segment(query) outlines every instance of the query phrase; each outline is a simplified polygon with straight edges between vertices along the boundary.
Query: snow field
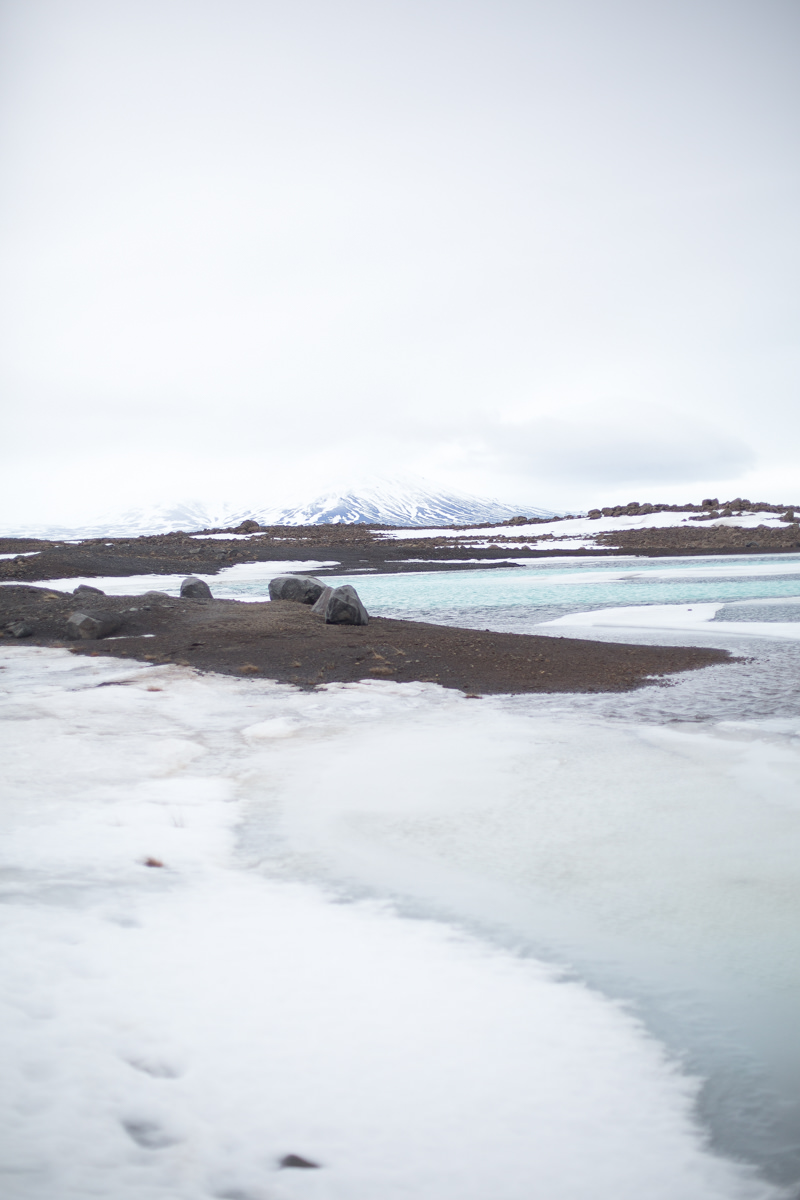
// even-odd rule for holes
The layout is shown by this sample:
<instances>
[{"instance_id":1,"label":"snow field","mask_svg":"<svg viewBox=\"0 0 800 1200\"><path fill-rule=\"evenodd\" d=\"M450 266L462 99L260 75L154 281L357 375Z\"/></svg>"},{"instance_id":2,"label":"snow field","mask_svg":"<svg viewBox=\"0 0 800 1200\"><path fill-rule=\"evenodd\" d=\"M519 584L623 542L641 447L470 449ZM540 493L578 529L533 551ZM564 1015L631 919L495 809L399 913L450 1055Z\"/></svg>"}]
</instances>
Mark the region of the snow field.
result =
<instances>
[{"instance_id":1,"label":"snow field","mask_svg":"<svg viewBox=\"0 0 800 1200\"><path fill-rule=\"evenodd\" d=\"M323 808L328 780L315 774L327 755L336 761L334 796L341 797L343 752L353 720L375 732L389 723L456 724L471 712L470 702L429 685L343 684L312 695L262 681L240 681L32 647L2 651L3 826L4 968L3 1196L10 1200L84 1200L91 1197L238 1200L419 1198L423 1200L528 1200L533 1194L560 1200L774 1197L777 1191L708 1152L691 1113L697 1085L669 1063L661 1049L623 1009L536 961L499 950L437 921L402 918L387 904L356 900L295 878L304 850L272 829L247 835L256 812L279 811L286 798L314 785ZM321 1171L277 1169L283 1154L299 1153L322 1164ZM368 781L350 755L350 774ZM299 768L310 755L311 775Z\"/></svg>"},{"instance_id":2,"label":"snow field","mask_svg":"<svg viewBox=\"0 0 800 1200\"><path fill-rule=\"evenodd\" d=\"M779 527L784 525L777 513L749 513L702 522L690 521L692 513L670 512L656 512L640 515L596 518L578 517L549 522L513 526L501 525L482 529L425 528L413 531L412 538L448 538L461 541L502 537L540 537L549 534L566 538L589 537L598 533L650 528L669 528L682 526L703 528L707 526L754 528L760 526ZM410 540L408 530L389 530L376 533L380 538L396 540ZM565 548L573 543L565 542Z\"/></svg>"}]
</instances>

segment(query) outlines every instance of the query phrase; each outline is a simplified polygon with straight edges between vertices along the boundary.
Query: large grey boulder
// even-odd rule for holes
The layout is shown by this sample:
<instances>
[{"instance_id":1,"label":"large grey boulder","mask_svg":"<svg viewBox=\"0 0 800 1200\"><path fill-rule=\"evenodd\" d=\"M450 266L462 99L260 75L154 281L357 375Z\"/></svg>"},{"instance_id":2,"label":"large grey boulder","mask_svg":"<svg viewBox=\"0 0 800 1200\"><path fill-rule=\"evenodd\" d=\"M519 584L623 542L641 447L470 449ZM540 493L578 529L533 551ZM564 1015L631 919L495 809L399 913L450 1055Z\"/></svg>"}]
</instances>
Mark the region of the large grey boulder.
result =
<instances>
[{"instance_id":1,"label":"large grey boulder","mask_svg":"<svg viewBox=\"0 0 800 1200\"><path fill-rule=\"evenodd\" d=\"M350 585L343 585L332 590L331 594L328 599L325 611L325 623L330 624L359 625L367 625L369 620L368 614L355 589Z\"/></svg>"},{"instance_id":2,"label":"large grey boulder","mask_svg":"<svg viewBox=\"0 0 800 1200\"><path fill-rule=\"evenodd\" d=\"M328 600L333 592L333 587L327 586L323 588L318 598L313 605L311 611L315 614L324 617L326 612Z\"/></svg>"},{"instance_id":3,"label":"large grey boulder","mask_svg":"<svg viewBox=\"0 0 800 1200\"><path fill-rule=\"evenodd\" d=\"M89 598L93 595L98 595L102 596L106 594L100 589L85 584L81 584L74 589L72 594L78 598L82 597Z\"/></svg>"},{"instance_id":4,"label":"large grey boulder","mask_svg":"<svg viewBox=\"0 0 800 1200\"><path fill-rule=\"evenodd\" d=\"M213 598L212 593L207 583L200 579L194 576L189 576L183 580L180 590L180 596L183 598L197 598L208 599Z\"/></svg>"},{"instance_id":5,"label":"large grey boulder","mask_svg":"<svg viewBox=\"0 0 800 1200\"><path fill-rule=\"evenodd\" d=\"M289 574L274 577L269 583L269 594L271 600L289 600L310 605L315 603L325 588L324 584L314 577Z\"/></svg>"},{"instance_id":6,"label":"large grey boulder","mask_svg":"<svg viewBox=\"0 0 800 1200\"><path fill-rule=\"evenodd\" d=\"M105 637L115 632L121 625L121 618L115 614L95 612L91 614L73 612L67 620L67 628L70 636L75 638L92 639L97 639Z\"/></svg>"}]
</instances>

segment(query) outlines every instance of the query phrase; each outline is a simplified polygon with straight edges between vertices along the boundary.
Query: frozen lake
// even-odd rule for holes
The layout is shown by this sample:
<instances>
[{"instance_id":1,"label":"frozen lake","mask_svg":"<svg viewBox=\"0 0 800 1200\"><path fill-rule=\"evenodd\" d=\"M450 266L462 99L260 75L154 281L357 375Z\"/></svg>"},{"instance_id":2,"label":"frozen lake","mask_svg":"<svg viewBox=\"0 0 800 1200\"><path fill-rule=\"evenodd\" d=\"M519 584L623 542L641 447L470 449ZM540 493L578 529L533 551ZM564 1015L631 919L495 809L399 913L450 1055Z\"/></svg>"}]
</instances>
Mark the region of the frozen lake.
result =
<instances>
[{"instance_id":1,"label":"frozen lake","mask_svg":"<svg viewBox=\"0 0 800 1200\"><path fill-rule=\"evenodd\" d=\"M25 1105L5 1108L16 1164L8 1197L148 1196L327 1197L554 1197L559 1200L719 1197L797 1195L800 1178L800 950L796 917L800 888L800 555L746 558L550 563L514 570L361 577L353 580L372 613L557 635L724 646L742 659L625 695L493 697L474 702L431 685L335 684L318 693L34 649L4 651L5 866L13 1069ZM216 595L262 598L269 575L259 563L208 579ZM264 1164L287 1150L321 1157L330 1170L270 1173ZM57 1175L60 1141L103 1145L72 1156L68 1174ZM166 862L166 871L141 867L146 856ZM115 590L139 591L135 580L116 580Z\"/></svg>"}]
</instances>

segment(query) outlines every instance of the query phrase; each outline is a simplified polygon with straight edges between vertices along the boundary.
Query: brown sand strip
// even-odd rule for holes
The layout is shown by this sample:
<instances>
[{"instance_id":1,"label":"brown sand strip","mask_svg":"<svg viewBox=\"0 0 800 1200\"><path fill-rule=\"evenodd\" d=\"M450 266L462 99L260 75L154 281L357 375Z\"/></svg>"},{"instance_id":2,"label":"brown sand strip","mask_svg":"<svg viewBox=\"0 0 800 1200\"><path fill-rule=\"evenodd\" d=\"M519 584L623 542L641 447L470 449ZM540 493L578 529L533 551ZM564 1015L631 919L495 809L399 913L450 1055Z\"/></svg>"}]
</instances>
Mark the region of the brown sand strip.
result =
<instances>
[{"instance_id":1,"label":"brown sand strip","mask_svg":"<svg viewBox=\"0 0 800 1200\"><path fill-rule=\"evenodd\" d=\"M367 627L327 626L305 606L287 601L259 603L102 596L78 602L71 595L28 586L0 587L0 630L13 620L26 619L33 632L23 640L4 634L4 644L66 645L76 653L109 655L154 663L174 663L237 676L256 676L308 687L330 682L369 679L433 682L476 695L496 693L628 691L664 676L723 662L735 662L726 650L628 645L567 638L489 632L373 617ZM123 622L113 639L74 642L66 638L66 618L75 608L117 613Z\"/></svg>"}]
</instances>

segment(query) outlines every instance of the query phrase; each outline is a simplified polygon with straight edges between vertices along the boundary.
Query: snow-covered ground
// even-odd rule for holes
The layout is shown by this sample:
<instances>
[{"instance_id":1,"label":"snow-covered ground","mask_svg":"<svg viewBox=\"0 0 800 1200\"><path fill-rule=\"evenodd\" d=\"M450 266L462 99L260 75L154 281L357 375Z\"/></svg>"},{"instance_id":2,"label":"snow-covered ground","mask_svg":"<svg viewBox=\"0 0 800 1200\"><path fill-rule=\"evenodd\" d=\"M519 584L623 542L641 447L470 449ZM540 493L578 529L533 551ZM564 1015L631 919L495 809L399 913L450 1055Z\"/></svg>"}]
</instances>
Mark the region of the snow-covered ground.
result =
<instances>
[{"instance_id":1,"label":"snow-covered ground","mask_svg":"<svg viewBox=\"0 0 800 1200\"><path fill-rule=\"evenodd\" d=\"M559 540L547 543L548 549L585 549L593 547L595 534L651 528L693 527L704 528L708 526L754 528L763 525L767 527L784 527L778 513L749 513L699 522L690 519L694 514L687 512L657 512L642 515L595 518L578 517L543 523L509 526L503 525L477 530L457 530L445 527L414 530L412 535L403 530L380 531L376 536L389 540L430 539L450 539L479 547L493 545L497 538L539 538L550 535Z\"/></svg>"},{"instance_id":2,"label":"snow-covered ground","mask_svg":"<svg viewBox=\"0 0 800 1200\"><path fill-rule=\"evenodd\" d=\"M710 1152L692 1109L697 1085L625 1009L538 960L432 916L465 889L486 920L505 912L521 948L526 920L581 924L587 911L602 945L621 931L652 953L667 946L683 965L712 948L722 972L757 969L786 936L790 910L773 883L797 869L790 848L799 757L789 729L635 732L489 701L478 704L430 685L337 684L320 693L32 647L2 651L3 805L3 1200L281 1199L531 1200L690 1200L779 1196L777 1190ZM398 913L386 896L417 890L417 912ZM320 1170L278 1169L286 1153L320 1162ZM779 990L794 978L792 957L776 960ZM749 886L736 888L730 870L746 873Z\"/></svg>"}]
</instances>

